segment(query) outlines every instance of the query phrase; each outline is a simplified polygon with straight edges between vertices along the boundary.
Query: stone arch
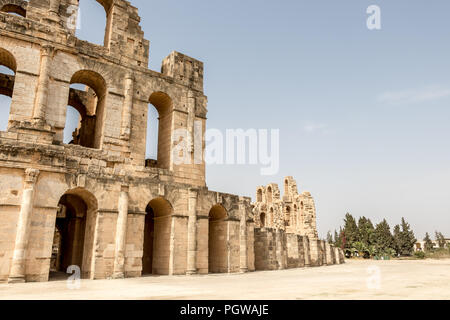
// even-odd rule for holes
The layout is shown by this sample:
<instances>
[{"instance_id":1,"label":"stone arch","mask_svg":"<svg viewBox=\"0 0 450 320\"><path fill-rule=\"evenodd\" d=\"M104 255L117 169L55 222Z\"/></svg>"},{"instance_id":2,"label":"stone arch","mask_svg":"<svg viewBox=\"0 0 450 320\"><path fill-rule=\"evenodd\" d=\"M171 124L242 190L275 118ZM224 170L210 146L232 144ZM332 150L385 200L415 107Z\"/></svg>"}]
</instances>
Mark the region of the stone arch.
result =
<instances>
[{"instance_id":1,"label":"stone arch","mask_svg":"<svg viewBox=\"0 0 450 320\"><path fill-rule=\"evenodd\" d=\"M77 84L86 85L85 91L79 90L71 88L69 92L68 105L74 107L80 114L80 122L77 130L74 134L73 144L75 144L86 147L99 149L101 147L104 124L104 117L107 89L107 85L105 79L97 72L90 70L80 70L74 73L70 81L70 85Z\"/></svg>"},{"instance_id":2,"label":"stone arch","mask_svg":"<svg viewBox=\"0 0 450 320\"><path fill-rule=\"evenodd\" d=\"M17 63L15 58L13 54L7 50L2 48L0 48L0 65L4 66L10 69L14 72L18 71L17 70Z\"/></svg>"},{"instance_id":3,"label":"stone arch","mask_svg":"<svg viewBox=\"0 0 450 320\"><path fill-rule=\"evenodd\" d=\"M18 0L1 0L0 3L0 11L2 12L9 13L13 13L26 18L26 14L28 5L28 1Z\"/></svg>"},{"instance_id":4,"label":"stone arch","mask_svg":"<svg viewBox=\"0 0 450 320\"><path fill-rule=\"evenodd\" d=\"M171 223L172 220L173 206L169 201L162 197L158 197L150 201L146 208L146 213L144 231L143 253L142 264L142 275L169 275L170 255Z\"/></svg>"},{"instance_id":5,"label":"stone arch","mask_svg":"<svg viewBox=\"0 0 450 320\"><path fill-rule=\"evenodd\" d=\"M228 272L228 266L227 231L228 223L227 225L228 212L222 204L215 204L209 212L208 244L208 267L209 273L224 273Z\"/></svg>"},{"instance_id":6,"label":"stone arch","mask_svg":"<svg viewBox=\"0 0 450 320\"><path fill-rule=\"evenodd\" d=\"M263 211L260 215L260 226L261 228L265 228L267 225L266 217L266 213L264 212Z\"/></svg>"},{"instance_id":7,"label":"stone arch","mask_svg":"<svg viewBox=\"0 0 450 320\"><path fill-rule=\"evenodd\" d=\"M256 201L258 202L262 202L263 200L263 190L264 189L260 188L257 190L257 194Z\"/></svg>"},{"instance_id":8,"label":"stone arch","mask_svg":"<svg viewBox=\"0 0 450 320\"><path fill-rule=\"evenodd\" d=\"M96 223L97 219L98 203L96 197L84 188L76 188L67 191L61 197L58 204L58 210L55 221L54 234L51 263L50 268L50 276L57 272L66 273L68 267L74 265L79 267L83 278L93 278L95 258L94 252Z\"/></svg>"},{"instance_id":9,"label":"stone arch","mask_svg":"<svg viewBox=\"0 0 450 320\"><path fill-rule=\"evenodd\" d=\"M291 208L290 206L286 206L285 224L285 226L289 227L290 225L291 227Z\"/></svg>"},{"instance_id":10,"label":"stone arch","mask_svg":"<svg viewBox=\"0 0 450 320\"><path fill-rule=\"evenodd\" d=\"M267 199L266 198L267 202L267 203L271 204L273 201L273 190L272 186L268 186L267 189L266 195Z\"/></svg>"},{"instance_id":11,"label":"stone arch","mask_svg":"<svg viewBox=\"0 0 450 320\"><path fill-rule=\"evenodd\" d=\"M111 14L114 0L95 0L93 1L100 5L104 9L105 13L105 28L103 41L102 45L108 48L110 47L110 40L112 28L112 21L113 15ZM86 0L78 0L78 16L77 20L83 17L81 10L80 11L81 5L81 1L88 1ZM79 37L79 33L78 35L75 31L77 37Z\"/></svg>"},{"instance_id":12,"label":"stone arch","mask_svg":"<svg viewBox=\"0 0 450 320\"><path fill-rule=\"evenodd\" d=\"M0 127L1 132L7 130L8 123L7 119L9 118L14 89L15 80L15 76L17 69L17 63L15 58L12 53L5 49L0 48L0 67L3 67L4 71L0 69L0 95L5 96L2 100L2 104L6 107L1 106L0 114L2 115L2 123Z\"/></svg>"},{"instance_id":13,"label":"stone arch","mask_svg":"<svg viewBox=\"0 0 450 320\"><path fill-rule=\"evenodd\" d=\"M169 95L161 91L158 91L151 94L149 98L149 103L155 108L158 113L158 127L157 148L157 152L156 167L164 169L170 169L171 157L172 131L173 101ZM149 139L149 129L151 129L152 125L151 123L147 123L147 139ZM151 162L147 161L147 166L151 166Z\"/></svg>"},{"instance_id":14,"label":"stone arch","mask_svg":"<svg viewBox=\"0 0 450 320\"><path fill-rule=\"evenodd\" d=\"M268 222L267 222L269 227L272 228L274 227L274 208L272 207L270 207L269 212Z\"/></svg>"}]
</instances>

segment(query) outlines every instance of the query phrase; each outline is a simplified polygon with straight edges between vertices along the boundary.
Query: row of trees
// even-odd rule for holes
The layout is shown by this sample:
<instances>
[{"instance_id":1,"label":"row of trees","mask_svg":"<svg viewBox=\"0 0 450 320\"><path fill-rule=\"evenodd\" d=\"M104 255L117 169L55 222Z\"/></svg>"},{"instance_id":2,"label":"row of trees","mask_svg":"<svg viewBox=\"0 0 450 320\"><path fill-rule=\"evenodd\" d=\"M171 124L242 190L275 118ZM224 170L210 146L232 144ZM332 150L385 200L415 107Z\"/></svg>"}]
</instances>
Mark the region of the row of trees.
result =
<instances>
[{"instance_id":1,"label":"row of trees","mask_svg":"<svg viewBox=\"0 0 450 320\"><path fill-rule=\"evenodd\" d=\"M448 248L450 249L450 243L447 243L447 241L444 236L441 232L436 231L435 236L437 244L440 250L441 249ZM425 245L425 251L431 251L438 248L435 248L435 244L431 239L429 233L426 233L426 235L424 239Z\"/></svg>"},{"instance_id":2,"label":"row of trees","mask_svg":"<svg viewBox=\"0 0 450 320\"><path fill-rule=\"evenodd\" d=\"M388 223L385 219L374 226L370 219L363 217L359 218L358 223L350 213L347 213L344 220L344 226L339 232L335 231L334 238L330 231L327 236L327 241L332 244L345 250L347 256L362 256L366 258L377 256L411 256L414 252L414 246L417 241L409 224L403 217L400 225L396 225L391 234L391 229Z\"/></svg>"}]
</instances>

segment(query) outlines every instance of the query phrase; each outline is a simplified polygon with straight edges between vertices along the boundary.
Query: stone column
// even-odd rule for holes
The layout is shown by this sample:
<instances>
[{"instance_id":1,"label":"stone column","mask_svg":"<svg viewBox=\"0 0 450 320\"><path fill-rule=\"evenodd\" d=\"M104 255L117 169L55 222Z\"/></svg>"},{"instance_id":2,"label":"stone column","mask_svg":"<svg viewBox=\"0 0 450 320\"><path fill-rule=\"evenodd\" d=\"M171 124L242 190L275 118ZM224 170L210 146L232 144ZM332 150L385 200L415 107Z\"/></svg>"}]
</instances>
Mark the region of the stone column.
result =
<instances>
[{"instance_id":1,"label":"stone column","mask_svg":"<svg viewBox=\"0 0 450 320\"><path fill-rule=\"evenodd\" d=\"M35 185L39 174L39 170L33 169L27 169L25 172L25 181L20 211L17 225L15 245L14 249L9 278L9 283L25 282L25 273L26 251L28 244L28 238L31 216L33 209L33 201Z\"/></svg>"},{"instance_id":2,"label":"stone column","mask_svg":"<svg viewBox=\"0 0 450 320\"><path fill-rule=\"evenodd\" d=\"M46 109L48 102L49 79L50 67L50 59L54 48L50 46L43 46L41 50L41 55L40 72L37 91L33 116L34 119L37 120L45 121Z\"/></svg>"},{"instance_id":3,"label":"stone column","mask_svg":"<svg viewBox=\"0 0 450 320\"><path fill-rule=\"evenodd\" d=\"M131 132L131 123L132 115L131 117L133 101L134 93L134 77L130 72L125 79L125 93L124 91L125 96L122 115L121 134L121 138L124 140L129 140Z\"/></svg>"},{"instance_id":4,"label":"stone column","mask_svg":"<svg viewBox=\"0 0 450 320\"><path fill-rule=\"evenodd\" d=\"M248 245L247 247L248 238L247 219L246 204L244 199L240 198L239 202L240 220L240 272L244 273L248 272Z\"/></svg>"},{"instance_id":5,"label":"stone column","mask_svg":"<svg viewBox=\"0 0 450 320\"><path fill-rule=\"evenodd\" d=\"M226 220L226 236L226 241L227 259L227 273L231 273L232 268L231 267L231 222L228 217L228 220Z\"/></svg>"},{"instance_id":6,"label":"stone column","mask_svg":"<svg viewBox=\"0 0 450 320\"><path fill-rule=\"evenodd\" d=\"M189 213L188 228L188 242L187 265L187 275L192 275L197 273L197 258L196 260L197 254L197 198L198 194L196 190L190 189L188 193L189 193L188 198Z\"/></svg>"},{"instance_id":7,"label":"stone column","mask_svg":"<svg viewBox=\"0 0 450 320\"><path fill-rule=\"evenodd\" d=\"M129 187L123 185L119 196L118 209L118 214L116 232L115 254L114 267L114 278L124 278L125 274L124 270L125 258L126 237L127 225L128 214L129 192Z\"/></svg>"},{"instance_id":8,"label":"stone column","mask_svg":"<svg viewBox=\"0 0 450 320\"><path fill-rule=\"evenodd\" d=\"M275 241L276 255L277 265L278 265L277 269L279 270L283 270L284 268L283 253L284 249L283 246L283 242L282 237L283 239L283 234L282 230L278 229L277 229L275 233Z\"/></svg>"}]
</instances>

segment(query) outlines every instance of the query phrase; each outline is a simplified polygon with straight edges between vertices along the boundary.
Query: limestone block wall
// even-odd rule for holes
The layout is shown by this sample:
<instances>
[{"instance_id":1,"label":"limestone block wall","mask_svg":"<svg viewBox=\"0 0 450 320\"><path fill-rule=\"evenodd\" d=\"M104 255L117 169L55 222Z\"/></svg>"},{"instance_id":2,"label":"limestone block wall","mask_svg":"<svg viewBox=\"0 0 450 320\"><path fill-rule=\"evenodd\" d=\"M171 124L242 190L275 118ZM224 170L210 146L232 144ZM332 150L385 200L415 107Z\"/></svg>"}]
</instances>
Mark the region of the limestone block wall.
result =
<instances>
[{"instance_id":1,"label":"limestone block wall","mask_svg":"<svg viewBox=\"0 0 450 320\"><path fill-rule=\"evenodd\" d=\"M335 250L323 241L318 239L316 220L316 212L314 200L309 192L299 193L297 183L292 177L285 177L284 182L284 192L282 197L278 185L273 183L257 188L256 199L253 205L253 212L256 229L255 230L255 242L255 261L260 261L255 265L262 270L270 270L276 267L280 269L308 266L336 265ZM273 254L269 239L274 241L276 263L272 262ZM264 249L264 243L270 246ZM266 264L265 259L271 262Z\"/></svg>"},{"instance_id":2,"label":"limestone block wall","mask_svg":"<svg viewBox=\"0 0 450 320\"><path fill-rule=\"evenodd\" d=\"M326 263L327 265L331 265L335 264L333 257L333 254L331 245L329 243L325 243L325 249Z\"/></svg>"},{"instance_id":3,"label":"limestone block wall","mask_svg":"<svg viewBox=\"0 0 450 320\"><path fill-rule=\"evenodd\" d=\"M305 267L310 267L311 265L311 261L310 246L310 242L308 237L306 236L302 236L303 242L303 249L305 260Z\"/></svg>"},{"instance_id":4,"label":"limestone block wall","mask_svg":"<svg viewBox=\"0 0 450 320\"><path fill-rule=\"evenodd\" d=\"M304 250L303 237L295 234L287 234L287 255L288 259L287 268L301 268L305 267L305 255Z\"/></svg>"},{"instance_id":5,"label":"limestone block wall","mask_svg":"<svg viewBox=\"0 0 450 320\"><path fill-rule=\"evenodd\" d=\"M277 269L279 270L286 269L287 267L288 260L287 247L287 240L286 233L282 230L276 229L278 230L275 230L276 247Z\"/></svg>"},{"instance_id":6,"label":"limestone block wall","mask_svg":"<svg viewBox=\"0 0 450 320\"><path fill-rule=\"evenodd\" d=\"M247 267L249 272L255 271L256 270L256 266L255 262L256 260L255 247L255 232L254 223L251 219L251 221L247 221L247 228L248 232L247 239Z\"/></svg>"},{"instance_id":7,"label":"limestone block wall","mask_svg":"<svg viewBox=\"0 0 450 320\"><path fill-rule=\"evenodd\" d=\"M197 243L198 247L197 254L197 269L199 274L209 274L209 245L210 247L209 241L204 241L208 239L203 235L209 235L209 220L207 216L203 218L198 220L197 225L197 239L202 240Z\"/></svg>"},{"instance_id":8,"label":"limestone block wall","mask_svg":"<svg viewBox=\"0 0 450 320\"><path fill-rule=\"evenodd\" d=\"M268 270L278 270L294 268L315 267L345 263L342 261L333 259L334 255L343 253L341 249L326 244L324 240L312 239L292 233L285 233L279 230L263 228L255 228L255 266L257 271Z\"/></svg>"},{"instance_id":9,"label":"limestone block wall","mask_svg":"<svg viewBox=\"0 0 450 320\"><path fill-rule=\"evenodd\" d=\"M273 230L269 229L265 229L255 228L254 234L255 234L254 250L255 252L255 271L268 270L278 270L278 266L276 250L276 234Z\"/></svg>"},{"instance_id":10,"label":"limestone block wall","mask_svg":"<svg viewBox=\"0 0 450 320\"><path fill-rule=\"evenodd\" d=\"M309 243L310 247L311 266L321 266L323 265L322 260L322 252L321 248L320 241L316 239L310 239Z\"/></svg>"}]
</instances>

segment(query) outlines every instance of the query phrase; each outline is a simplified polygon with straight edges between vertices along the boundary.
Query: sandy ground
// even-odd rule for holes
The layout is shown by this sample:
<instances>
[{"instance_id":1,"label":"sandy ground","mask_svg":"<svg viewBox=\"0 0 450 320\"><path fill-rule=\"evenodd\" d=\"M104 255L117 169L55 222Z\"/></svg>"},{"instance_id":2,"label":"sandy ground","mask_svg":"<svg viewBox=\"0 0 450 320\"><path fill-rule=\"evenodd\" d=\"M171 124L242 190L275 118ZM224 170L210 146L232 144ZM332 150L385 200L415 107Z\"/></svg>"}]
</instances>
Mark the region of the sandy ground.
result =
<instances>
[{"instance_id":1,"label":"sandy ground","mask_svg":"<svg viewBox=\"0 0 450 320\"><path fill-rule=\"evenodd\" d=\"M65 300L76 299L88 300L105 299L171 299L206 300L211 299L250 300L335 299L450 299L450 260L428 260L424 261L349 261L344 265L331 266L327 267L228 275L153 277L119 280L100 280L94 281L82 280L80 289L68 289L66 280L45 283L9 284L0 284L0 299L61 299Z\"/></svg>"}]
</instances>

